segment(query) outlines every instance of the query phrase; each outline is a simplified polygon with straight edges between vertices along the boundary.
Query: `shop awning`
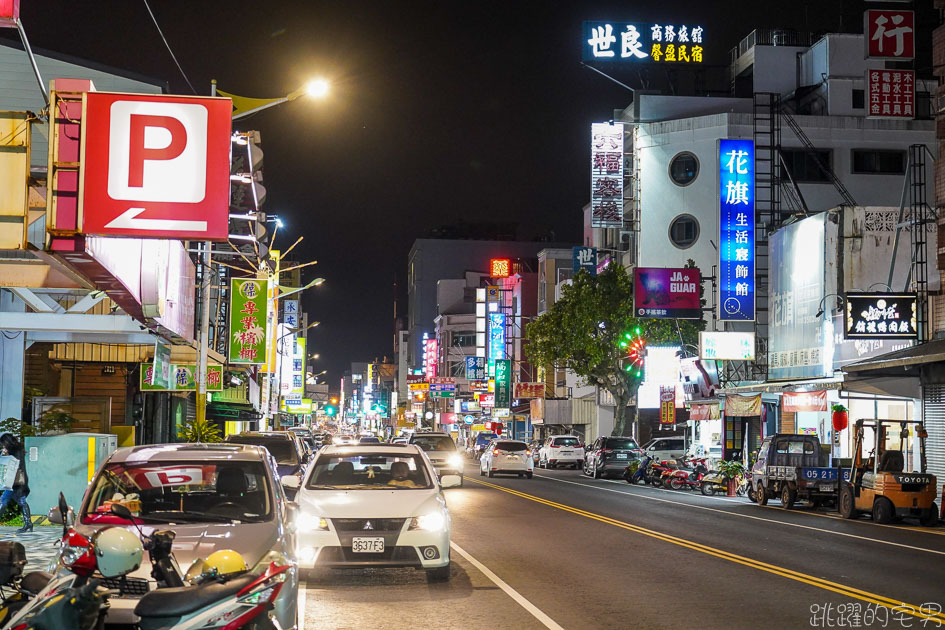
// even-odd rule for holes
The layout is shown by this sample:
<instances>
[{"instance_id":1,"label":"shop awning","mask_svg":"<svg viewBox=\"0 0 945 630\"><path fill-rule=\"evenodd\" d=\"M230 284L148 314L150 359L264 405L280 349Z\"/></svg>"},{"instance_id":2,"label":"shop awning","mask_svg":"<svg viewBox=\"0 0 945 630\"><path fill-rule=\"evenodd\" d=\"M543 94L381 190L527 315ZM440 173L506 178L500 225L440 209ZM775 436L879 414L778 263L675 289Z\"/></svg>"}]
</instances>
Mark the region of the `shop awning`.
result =
<instances>
[{"instance_id":1,"label":"shop awning","mask_svg":"<svg viewBox=\"0 0 945 630\"><path fill-rule=\"evenodd\" d=\"M931 363L945 361L945 340L940 339L925 343L905 348L846 365L841 370L850 374L876 376L888 376L893 377L918 376L921 366Z\"/></svg>"}]
</instances>

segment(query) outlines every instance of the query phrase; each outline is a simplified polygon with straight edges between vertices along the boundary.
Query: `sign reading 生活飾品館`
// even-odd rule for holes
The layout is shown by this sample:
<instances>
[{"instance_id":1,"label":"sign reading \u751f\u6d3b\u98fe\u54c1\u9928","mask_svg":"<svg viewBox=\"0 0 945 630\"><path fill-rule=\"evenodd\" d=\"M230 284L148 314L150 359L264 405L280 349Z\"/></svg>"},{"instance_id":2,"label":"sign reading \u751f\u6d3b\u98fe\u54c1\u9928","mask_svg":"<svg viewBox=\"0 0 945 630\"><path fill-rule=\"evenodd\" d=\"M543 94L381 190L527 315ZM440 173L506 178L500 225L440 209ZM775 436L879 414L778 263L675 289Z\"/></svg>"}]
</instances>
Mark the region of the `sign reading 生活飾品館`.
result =
<instances>
[{"instance_id":1,"label":"sign reading \u751f\u6d3b\u98fe\u54c1\u9928","mask_svg":"<svg viewBox=\"0 0 945 630\"><path fill-rule=\"evenodd\" d=\"M719 245L719 306L718 319L722 321L755 321L755 179L754 144L752 140L736 139L719 139L720 240Z\"/></svg>"},{"instance_id":2,"label":"sign reading \u751f\u6d3b\u98fe\u54c1\u9928","mask_svg":"<svg viewBox=\"0 0 945 630\"><path fill-rule=\"evenodd\" d=\"M893 294L885 293L847 293L844 329L846 339L881 339L886 338L917 339L916 320L916 293Z\"/></svg>"},{"instance_id":3,"label":"sign reading \u751f\u6d3b\u98fe\u54c1\u9928","mask_svg":"<svg viewBox=\"0 0 945 630\"><path fill-rule=\"evenodd\" d=\"M591 226L602 228L614 227L619 228L623 226L624 203L624 125L620 123L593 123L591 155L592 161L591 186Z\"/></svg>"},{"instance_id":4,"label":"sign reading \u751f\u6d3b\u98fe\u54c1\u9928","mask_svg":"<svg viewBox=\"0 0 945 630\"><path fill-rule=\"evenodd\" d=\"M702 64L704 57L704 28L700 25L688 24L638 23L595 21L585 21L583 31L582 59L586 61L635 62L649 62L675 64Z\"/></svg>"}]
</instances>

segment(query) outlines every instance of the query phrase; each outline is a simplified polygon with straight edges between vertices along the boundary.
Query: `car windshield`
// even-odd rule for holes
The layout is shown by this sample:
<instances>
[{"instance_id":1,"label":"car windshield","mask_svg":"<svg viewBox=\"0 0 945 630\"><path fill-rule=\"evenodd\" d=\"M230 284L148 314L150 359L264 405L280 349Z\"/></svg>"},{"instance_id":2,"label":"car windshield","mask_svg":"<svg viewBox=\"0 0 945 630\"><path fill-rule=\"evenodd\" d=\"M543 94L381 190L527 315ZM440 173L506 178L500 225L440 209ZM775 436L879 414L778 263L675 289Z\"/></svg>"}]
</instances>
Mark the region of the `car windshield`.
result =
<instances>
[{"instance_id":1,"label":"car windshield","mask_svg":"<svg viewBox=\"0 0 945 630\"><path fill-rule=\"evenodd\" d=\"M574 437L568 437L564 438L555 438L553 443L558 446L567 446L576 447L580 445L580 443L578 439Z\"/></svg>"},{"instance_id":2,"label":"car windshield","mask_svg":"<svg viewBox=\"0 0 945 630\"><path fill-rule=\"evenodd\" d=\"M257 445L266 448L275 459L277 464L294 466L299 464L298 453L294 443L291 438L285 439L274 437L238 435L236 436L228 436L226 441L231 443Z\"/></svg>"},{"instance_id":3,"label":"car windshield","mask_svg":"<svg viewBox=\"0 0 945 630\"><path fill-rule=\"evenodd\" d=\"M486 444L497 437L494 433L490 434L481 434L477 436L476 441L477 444Z\"/></svg>"},{"instance_id":4,"label":"car windshield","mask_svg":"<svg viewBox=\"0 0 945 630\"><path fill-rule=\"evenodd\" d=\"M427 435L425 436L415 436L411 442L415 444L425 451L436 451L455 450L455 445L450 437L443 435L439 436Z\"/></svg>"},{"instance_id":5,"label":"car windshield","mask_svg":"<svg viewBox=\"0 0 945 630\"><path fill-rule=\"evenodd\" d=\"M316 460L306 487L310 489L348 489L371 490L430 489L435 486L420 455L391 453L344 453L336 455L321 456Z\"/></svg>"},{"instance_id":6,"label":"car windshield","mask_svg":"<svg viewBox=\"0 0 945 630\"><path fill-rule=\"evenodd\" d=\"M128 522L110 513L112 504L122 504L136 517L147 523L246 522L270 521L273 512L270 487L263 463L256 461L223 461L210 463L187 461L167 462L127 462L106 464L95 478L82 520L85 524L111 524Z\"/></svg>"},{"instance_id":7,"label":"car windshield","mask_svg":"<svg viewBox=\"0 0 945 630\"><path fill-rule=\"evenodd\" d=\"M606 447L612 449L625 449L627 450L639 448L637 444L633 439L627 438L612 438L607 440Z\"/></svg>"},{"instance_id":8,"label":"car windshield","mask_svg":"<svg viewBox=\"0 0 945 630\"><path fill-rule=\"evenodd\" d=\"M496 449L507 452L518 452L526 450L527 446L524 442L510 441L498 441L495 445Z\"/></svg>"}]
</instances>

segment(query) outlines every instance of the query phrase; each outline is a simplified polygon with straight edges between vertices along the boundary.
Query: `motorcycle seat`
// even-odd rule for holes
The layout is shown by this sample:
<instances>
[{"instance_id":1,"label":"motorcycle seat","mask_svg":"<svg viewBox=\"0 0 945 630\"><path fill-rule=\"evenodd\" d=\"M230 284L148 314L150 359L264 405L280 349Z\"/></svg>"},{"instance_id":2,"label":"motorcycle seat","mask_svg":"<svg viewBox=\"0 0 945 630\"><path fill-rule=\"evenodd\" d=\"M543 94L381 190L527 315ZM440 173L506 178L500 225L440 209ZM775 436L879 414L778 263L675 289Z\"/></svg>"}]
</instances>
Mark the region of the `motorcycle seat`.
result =
<instances>
[{"instance_id":1,"label":"motorcycle seat","mask_svg":"<svg viewBox=\"0 0 945 630\"><path fill-rule=\"evenodd\" d=\"M258 578L258 575L248 573L224 582L210 582L193 586L163 588L151 591L142 597L134 609L134 613L140 617L177 617L191 613L212 603L234 595Z\"/></svg>"},{"instance_id":2,"label":"motorcycle seat","mask_svg":"<svg viewBox=\"0 0 945 630\"><path fill-rule=\"evenodd\" d=\"M43 571L33 571L24 575L20 583L20 587L24 590L33 594L38 594L48 583L53 578L53 574Z\"/></svg>"}]
</instances>

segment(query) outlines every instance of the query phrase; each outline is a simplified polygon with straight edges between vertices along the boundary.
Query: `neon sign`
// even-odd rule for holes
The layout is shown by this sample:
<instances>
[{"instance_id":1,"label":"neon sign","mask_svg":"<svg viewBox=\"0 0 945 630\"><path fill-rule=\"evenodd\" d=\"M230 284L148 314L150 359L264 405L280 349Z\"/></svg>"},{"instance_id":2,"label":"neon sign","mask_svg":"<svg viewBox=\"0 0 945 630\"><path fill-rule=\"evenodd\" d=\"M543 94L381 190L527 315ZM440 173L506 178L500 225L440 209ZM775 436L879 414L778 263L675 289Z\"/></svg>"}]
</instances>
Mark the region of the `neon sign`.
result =
<instances>
[{"instance_id":1,"label":"neon sign","mask_svg":"<svg viewBox=\"0 0 945 630\"><path fill-rule=\"evenodd\" d=\"M718 319L722 321L755 321L755 178L754 145L752 140L730 139L720 139L719 144L720 201L719 294L719 308Z\"/></svg>"},{"instance_id":2,"label":"neon sign","mask_svg":"<svg viewBox=\"0 0 945 630\"><path fill-rule=\"evenodd\" d=\"M490 276L494 278L506 278L510 276L511 272L511 264L510 259L490 259L490 269L491 271Z\"/></svg>"},{"instance_id":3,"label":"neon sign","mask_svg":"<svg viewBox=\"0 0 945 630\"><path fill-rule=\"evenodd\" d=\"M505 358L505 346L506 340L505 331L506 315L503 313L488 313L488 356L491 362Z\"/></svg>"},{"instance_id":4,"label":"neon sign","mask_svg":"<svg viewBox=\"0 0 945 630\"><path fill-rule=\"evenodd\" d=\"M584 22L584 41L582 47L582 57L584 61L627 61L669 63L703 63L704 55L704 28L700 25L609 22Z\"/></svg>"}]
</instances>

